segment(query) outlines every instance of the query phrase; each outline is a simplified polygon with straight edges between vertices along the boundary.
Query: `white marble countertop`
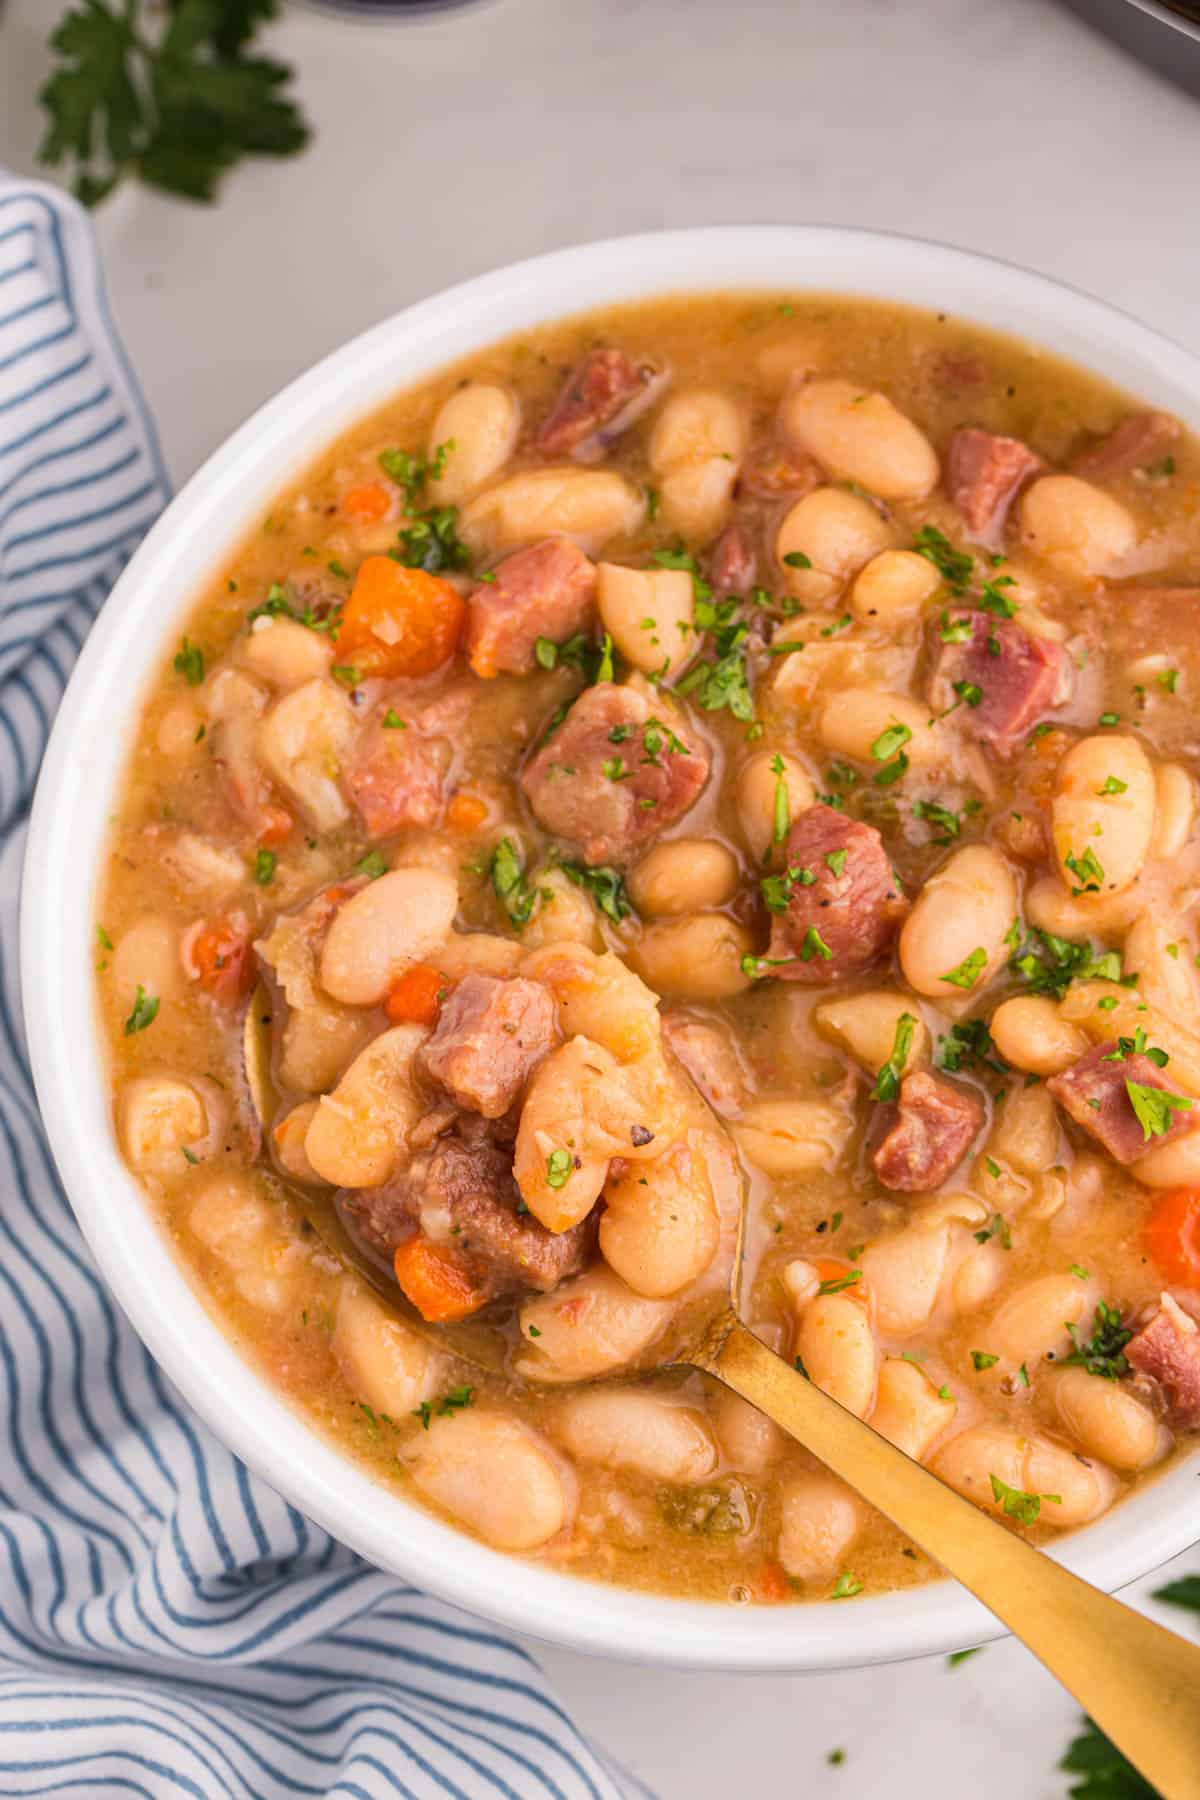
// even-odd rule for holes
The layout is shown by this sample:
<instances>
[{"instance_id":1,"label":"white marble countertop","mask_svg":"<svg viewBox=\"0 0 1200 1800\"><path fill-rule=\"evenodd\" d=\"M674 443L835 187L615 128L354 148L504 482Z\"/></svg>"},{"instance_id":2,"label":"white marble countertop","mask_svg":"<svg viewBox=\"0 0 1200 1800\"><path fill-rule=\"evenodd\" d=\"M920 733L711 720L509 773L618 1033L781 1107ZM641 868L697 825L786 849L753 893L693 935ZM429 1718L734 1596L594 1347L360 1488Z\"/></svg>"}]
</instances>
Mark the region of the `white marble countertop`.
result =
<instances>
[{"instance_id":1,"label":"white marble countertop","mask_svg":"<svg viewBox=\"0 0 1200 1800\"><path fill-rule=\"evenodd\" d=\"M1008 257L1097 292L1200 350L1200 233L1195 228L1200 106L1138 68L1051 0L490 0L434 21L350 26L294 6L274 35L277 52L297 65L317 142L302 159L237 172L213 211L130 190L107 205L98 220L117 316L159 422L173 477L180 482L259 402L329 349L405 303L494 264L582 239L670 225L751 221L820 221L896 228ZM939 1662L828 1676L725 1678L622 1667L548 1649L542 1658L583 1725L669 1800L707 1800L795 1788L817 1797L905 1800L1059 1800L1066 1783L1053 1772L1077 1710L1022 1650L1003 1644L951 1671ZM34 96L47 68L43 42L64 0L11 0L0 24L0 162L29 171L40 128Z\"/></svg>"}]
</instances>

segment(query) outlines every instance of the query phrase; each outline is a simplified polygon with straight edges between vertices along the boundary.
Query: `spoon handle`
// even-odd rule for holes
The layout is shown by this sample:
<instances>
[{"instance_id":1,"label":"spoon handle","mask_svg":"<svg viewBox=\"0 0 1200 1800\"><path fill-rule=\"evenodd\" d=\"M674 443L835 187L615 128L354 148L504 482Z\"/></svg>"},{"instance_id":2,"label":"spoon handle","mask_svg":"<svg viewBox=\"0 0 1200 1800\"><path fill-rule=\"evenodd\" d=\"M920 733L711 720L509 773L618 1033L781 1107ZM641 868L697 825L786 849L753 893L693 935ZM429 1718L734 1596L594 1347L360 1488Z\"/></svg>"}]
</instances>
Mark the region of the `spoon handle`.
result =
<instances>
[{"instance_id":1,"label":"spoon handle","mask_svg":"<svg viewBox=\"0 0 1200 1800\"><path fill-rule=\"evenodd\" d=\"M1025 1643L1166 1800L1200 1800L1200 1647L1176 1636L1079 1579L959 1495L839 1405L767 1347L731 1314L727 1314L687 1358L767 1414L889 1519L977 1597Z\"/></svg>"}]
</instances>

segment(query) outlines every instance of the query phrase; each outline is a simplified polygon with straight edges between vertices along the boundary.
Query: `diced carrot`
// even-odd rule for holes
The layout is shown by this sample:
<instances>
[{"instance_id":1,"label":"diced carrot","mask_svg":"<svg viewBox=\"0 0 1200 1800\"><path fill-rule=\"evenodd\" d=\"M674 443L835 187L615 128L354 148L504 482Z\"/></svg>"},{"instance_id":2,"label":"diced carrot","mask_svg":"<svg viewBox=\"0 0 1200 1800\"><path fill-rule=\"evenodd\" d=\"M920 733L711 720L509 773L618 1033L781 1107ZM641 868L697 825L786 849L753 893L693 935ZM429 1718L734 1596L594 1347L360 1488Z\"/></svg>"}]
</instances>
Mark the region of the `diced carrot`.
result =
<instances>
[{"instance_id":1,"label":"diced carrot","mask_svg":"<svg viewBox=\"0 0 1200 1800\"><path fill-rule=\"evenodd\" d=\"M793 1589L785 1570L777 1560L768 1558L761 1564L749 1583L751 1594L758 1604L779 1604L793 1597Z\"/></svg>"},{"instance_id":2,"label":"diced carrot","mask_svg":"<svg viewBox=\"0 0 1200 1800\"><path fill-rule=\"evenodd\" d=\"M438 1323L460 1321L475 1312L485 1303L487 1295L477 1287L468 1270L452 1250L418 1234L398 1246L394 1254L395 1277L402 1291L426 1321Z\"/></svg>"},{"instance_id":3,"label":"diced carrot","mask_svg":"<svg viewBox=\"0 0 1200 1800\"><path fill-rule=\"evenodd\" d=\"M850 1263L832 1259L816 1259L812 1262L822 1285L842 1282L853 1276L858 1276L844 1287L839 1287L838 1291L847 1297L858 1301L865 1306L869 1305L870 1293L865 1277Z\"/></svg>"},{"instance_id":4,"label":"diced carrot","mask_svg":"<svg viewBox=\"0 0 1200 1800\"><path fill-rule=\"evenodd\" d=\"M339 662L366 674L395 678L427 676L442 667L456 652L465 622L466 604L451 583L421 570L407 568L385 554L366 557L358 570L344 613L337 641Z\"/></svg>"},{"instance_id":5,"label":"diced carrot","mask_svg":"<svg viewBox=\"0 0 1200 1800\"><path fill-rule=\"evenodd\" d=\"M474 831L487 820L489 810L486 803L476 795L460 790L452 796L447 807L446 820L451 829L463 832Z\"/></svg>"},{"instance_id":6,"label":"diced carrot","mask_svg":"<svg viewBox=\"0 0 1200 1800\"><path fill-rule=\"evenodd\" d=\"M358 523L370 523L378 521L385 517L389 510L391 501L388 491L379 483L370 483L351 489L341 499L341 510Z\"/></svg>"},{"instance_id":7,"label":"diced carrot","mask_svg":"<svg viewBox=\"0 0 1200 1800\"><path fill-rule=\"evenodd\" d=\"M412 963L400 976L391 988L385 1003L388 1018L394 1025L409 1022L425 1025L436 1024L442 1001L449 985L445 976L433 966Z\"/></svg>"},{"instance_id":8,"label":"diced carrot","mask_svg":"<svg viewBox=\"0 0 1200 1800\"><path fill-rule=\"evenodd\" d=\"M1165 1192L1153 1207L1145 1228L1145 1243L1150 1256L1167 1280L1185 1286L1200 1286L1200 1188L1182 1188Z\"/></svg>"},{"instance_id":9,"label":"diced carrot","mask_svg":"<svg viewBox=\"0 0 1200 1800\"><path fill-rule=\"evenodd\" d=\"M255 973L251 950L251 934L245 914L237 913L208 920L193 935L188 946L188 957L197 974L201 987L222 1004L232 1005L244 998L253 986Z\"/></svg>"},{"instance_id":10,"label":"diced carrot","mask_svg":"<svg viewBox=\"0 0 1200 1800\"><path fill-rule=\"evenodd\" d=\"M291 833L294 823L292 816L282 808L274 805L268 805L263 809L262 820L257 836L259 842L265 846L270 847L283 843Z\"/></svg>"}]
</instances>

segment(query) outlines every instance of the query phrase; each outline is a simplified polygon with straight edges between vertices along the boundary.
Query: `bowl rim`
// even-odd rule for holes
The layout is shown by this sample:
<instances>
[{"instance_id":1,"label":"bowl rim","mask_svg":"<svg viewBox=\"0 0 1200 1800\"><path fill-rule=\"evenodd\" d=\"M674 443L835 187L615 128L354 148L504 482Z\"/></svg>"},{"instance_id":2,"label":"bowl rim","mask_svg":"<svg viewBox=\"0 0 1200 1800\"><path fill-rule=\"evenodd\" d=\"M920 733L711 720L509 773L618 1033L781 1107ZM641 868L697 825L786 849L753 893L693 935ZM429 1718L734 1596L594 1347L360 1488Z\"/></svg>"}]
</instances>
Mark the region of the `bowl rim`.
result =
<instances>
[{"instance_id":1,"label":"bowl rim","mask_svg":"<svg viewBox=\"0 0 1200 1800\"><path fill-rule=\"evenodd\" d=\"M996 1618L951 1581L855 1600L778 1608L719 1606L594 1583L491 1550L379 1485L310 1427L237 1352L201 1301L114 1146L107 1073L95 1013L91 943L106 821L132 736L132 711L117 697L145 689L153 667L212 570L296 473L387 395L516 330L611 304L688 293L843 293L920 305L1006 331L1077 362L1200 429L1200 359L1129 315L1073 287L988 256L900 234L826 225L720 225L602 240L540 255L471 279L400 311L318 362L260 408L205 461L155 523L119 578L76 663L51 734L35 793L22 878L20 965L26 1030L39 1107L65 1190L106 1282L142 1339L200 1418L263 1480L370 1562L498 1624L578 1650L681 1668L790 1672L856 1667L952 1650L1005 1635ZM1193 1454L1108 1516L1053 1548L1055 1558L1109 1592L1156 1568L1196 1540Z\"/></svg>"}]
</instances>

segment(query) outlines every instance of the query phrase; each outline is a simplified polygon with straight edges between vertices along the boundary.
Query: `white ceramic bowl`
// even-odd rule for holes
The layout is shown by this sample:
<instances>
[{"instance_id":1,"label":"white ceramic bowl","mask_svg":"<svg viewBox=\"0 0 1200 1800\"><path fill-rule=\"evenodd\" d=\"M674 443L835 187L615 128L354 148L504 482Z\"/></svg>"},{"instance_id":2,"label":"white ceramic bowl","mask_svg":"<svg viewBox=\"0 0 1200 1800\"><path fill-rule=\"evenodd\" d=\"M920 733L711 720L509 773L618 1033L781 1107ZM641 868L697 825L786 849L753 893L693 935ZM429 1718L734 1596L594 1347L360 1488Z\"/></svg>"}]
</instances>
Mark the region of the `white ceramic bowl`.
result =
<instances>
[{"instance_id":1,"label":"white ceramic bowl","mask_svg":"<svg viewBox=\"0 0 1200 1800\"><path fill-rule=\"evenodd\" d=\"M495 1553L383 1491L315 1434L237 1355L195 1297L116 1151L93 1007L94 880L129 743L134 701L206 579L279 490L330 440L392 393L446 362L513 332L599 305L658 294L779 288L865 294L922 304L1014 332L1089 366L1200 429L1200 362L1174 344L1097 300L998 261L898 236L820 227L739 227L693 230L604 242L548 255L467 283L383 322L292 384L216 452L168 508L123 573L77 664L49 744L34 806L23 884L22 955L27 1029L41 1109L62 1177L82 1227L114 1294L153 1353L201 1417L250 1467L307 1514L366 1557L489 1619L574 1647L644 1661L735 1670L829 1669L948 1650L1001 1634L991 1615L949 1582L891 1595L784 1608L720 1608L599 1586ZM1061 1560L1109 1591L1154 1568L1197 1538L1195 1455L1096 1525L1064 1542Z\"/></svg>"}]
</instances>

